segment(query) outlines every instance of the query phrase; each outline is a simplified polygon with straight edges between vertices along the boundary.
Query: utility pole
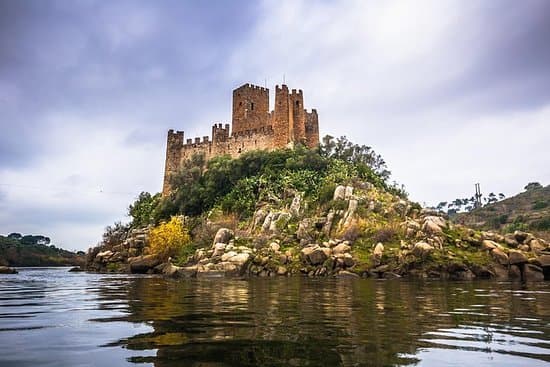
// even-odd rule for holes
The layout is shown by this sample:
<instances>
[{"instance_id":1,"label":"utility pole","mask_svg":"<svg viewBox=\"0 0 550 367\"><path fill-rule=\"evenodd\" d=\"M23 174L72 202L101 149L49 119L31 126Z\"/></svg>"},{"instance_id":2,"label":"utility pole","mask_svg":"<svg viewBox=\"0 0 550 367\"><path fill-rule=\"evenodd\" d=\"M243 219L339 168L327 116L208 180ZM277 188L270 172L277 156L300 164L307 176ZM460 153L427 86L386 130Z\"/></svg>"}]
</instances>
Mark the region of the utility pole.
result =
<instances>
[{"instance_id":1,"label":"utility pole","mask_svg":"<svg viewBox=\"0 0 550 367\"><path fill-rule=\"evenodd\" d=\"M475 202L474 207L477 208L482 206L482 204L481 200L482 196L479 183L476 183L475 186L476 193L475 196Z\"/></svg>"}]
</instances>

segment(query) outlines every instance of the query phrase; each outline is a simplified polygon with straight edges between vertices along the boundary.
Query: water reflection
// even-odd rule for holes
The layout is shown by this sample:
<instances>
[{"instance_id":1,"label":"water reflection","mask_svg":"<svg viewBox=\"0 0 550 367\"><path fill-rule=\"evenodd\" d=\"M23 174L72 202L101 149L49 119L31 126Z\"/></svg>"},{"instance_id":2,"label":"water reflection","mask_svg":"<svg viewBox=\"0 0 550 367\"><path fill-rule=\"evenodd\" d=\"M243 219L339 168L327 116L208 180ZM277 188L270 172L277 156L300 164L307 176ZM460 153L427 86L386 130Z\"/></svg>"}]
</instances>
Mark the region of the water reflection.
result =
<instances>
[{"instance_id":1,"label":"water reflection","mask_svg":"<svg viewBox=\"0 0 550 367\"><path fill-rule=\"evenodd\" d=\"M0 366L127 366L137 364L156 367L175 366L442 366L461 365L542 366L550 363L550 283L531 284L486 282L457 283L360 280L303 279L299 278L201 281L175 281L158 278L66 273L66 269L22 270L17 276L0 276Z\"/></svg>"},{"instance_id":2,"label":"water reflection","mask_svg":"<svg viewBox=\"0 0 550 367\"><path fill-rule=\"evenodd\" d=\"M420 362L424 365L441 351L445 351L447 365L452 365L454 353L463 360L483 363L484 357L507 356L507 360L524 365L539 365L550 361L549 326L550 315L548 285L541 284L521 289L521 285L508 283L460 283L351 280L294 279L255 279L248 281L225 280L205 281L166 281L159 279L135 279L128 288L129 314L122 319L132 322L148 321L155 331L122 339L109 345L123 346L133 350L156 350L156 356L130 358L131 362L150 362L157 366L187 365L192 366L319 366L414 365Z\"/></svg>"}]
</instances>

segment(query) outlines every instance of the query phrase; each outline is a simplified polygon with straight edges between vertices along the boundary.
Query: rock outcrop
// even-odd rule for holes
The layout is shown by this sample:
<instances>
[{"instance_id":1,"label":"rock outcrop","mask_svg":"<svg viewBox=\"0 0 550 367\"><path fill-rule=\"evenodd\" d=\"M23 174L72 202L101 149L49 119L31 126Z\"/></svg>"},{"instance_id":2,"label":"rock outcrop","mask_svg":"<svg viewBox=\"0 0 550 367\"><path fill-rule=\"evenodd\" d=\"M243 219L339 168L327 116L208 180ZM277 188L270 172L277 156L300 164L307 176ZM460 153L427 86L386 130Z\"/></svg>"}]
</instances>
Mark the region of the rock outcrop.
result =
<instances>
[{"instance_id":1,"label":"rock outcrop","mask_svg":"<svg viewBox=\"0 0 550 367\"><path fill-rule=\"evenodd\" d=\"M250 220L232 229L216 224L211 225L217 231L206 240L207 245L197 246L192 255L185 259L177 259L177 266L170 260L162 259L147 252L148 228L133 229L119 245L100 247L89 252L88 270L140 273L157 273L173 277L213 278L231 276L245 277L252 276L266 277L291 275L348 277L367 276L388 279L411 277L465 280L488 278L538 281L550 278L550 248L547 242L528 233L519 231L504 235L498 233L478 231L450 222L447 216L434 210L421 209L414 204L377 189L370 184L358 182L353 185L340 185L335 188L331 201L322 207L312 209L302 193L291 192L285 199L277 198L259 206Z\"/></svg>"}]
</instances>

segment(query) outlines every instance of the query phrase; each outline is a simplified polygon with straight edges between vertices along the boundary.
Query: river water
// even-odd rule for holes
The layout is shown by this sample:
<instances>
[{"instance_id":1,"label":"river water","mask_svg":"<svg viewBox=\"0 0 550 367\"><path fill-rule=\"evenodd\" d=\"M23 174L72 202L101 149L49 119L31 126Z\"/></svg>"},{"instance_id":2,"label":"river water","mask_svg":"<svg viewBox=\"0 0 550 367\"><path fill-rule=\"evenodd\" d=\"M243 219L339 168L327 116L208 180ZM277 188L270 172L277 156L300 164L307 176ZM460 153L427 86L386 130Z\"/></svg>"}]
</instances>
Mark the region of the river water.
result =
<instances>
[{"instance_id":1,"label":"river water","mask_svg":"<svg viewBox=\"0 0 550 367\"><path fill-rule=\"evenodd\" d=\"M312 279L292 278L237 280L166 280L158 277L69 273L66 268L33 269L23 268L18 275L0 275L0 366L201 366L205 367L240 366L550 366L550 282L527 284L503 282L381 281L366 279Z\"/></svg>"}]
</instances>

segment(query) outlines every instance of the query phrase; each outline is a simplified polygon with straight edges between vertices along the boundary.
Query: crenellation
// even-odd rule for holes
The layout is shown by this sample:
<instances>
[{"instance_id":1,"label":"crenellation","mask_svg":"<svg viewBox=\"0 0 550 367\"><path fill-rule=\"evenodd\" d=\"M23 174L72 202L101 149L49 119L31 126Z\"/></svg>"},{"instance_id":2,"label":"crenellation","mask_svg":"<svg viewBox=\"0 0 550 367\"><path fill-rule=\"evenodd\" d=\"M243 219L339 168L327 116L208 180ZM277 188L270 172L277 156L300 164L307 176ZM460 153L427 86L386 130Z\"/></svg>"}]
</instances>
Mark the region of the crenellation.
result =
<instances>
[{"instance_id":1,"label":"crenellation","mask_svg":"<svg viewBox=\"0 0 550 367\"><path fill-rule=\"evenodd\" d=\"M212 124L212 135L189 139L184 143L184 132L170 129L168 133L163 195L168 195L170 191L170 176L178 171L186 160L190 159L195 154L204 154L206 160L222 155L228 155L235 158L248 151L257 150L270 150L291 147L297 144L303 144L310 148L315 148L319 143L319 131L317 110L313 109L309 112L305 109L302 89L293 89L289 92L288 86L284 84L275 86L275 103L274 110L269 111L269 89L247 83L233 90L232 125L228 124L216 123Z\"/></svg>"}]
</instances>

